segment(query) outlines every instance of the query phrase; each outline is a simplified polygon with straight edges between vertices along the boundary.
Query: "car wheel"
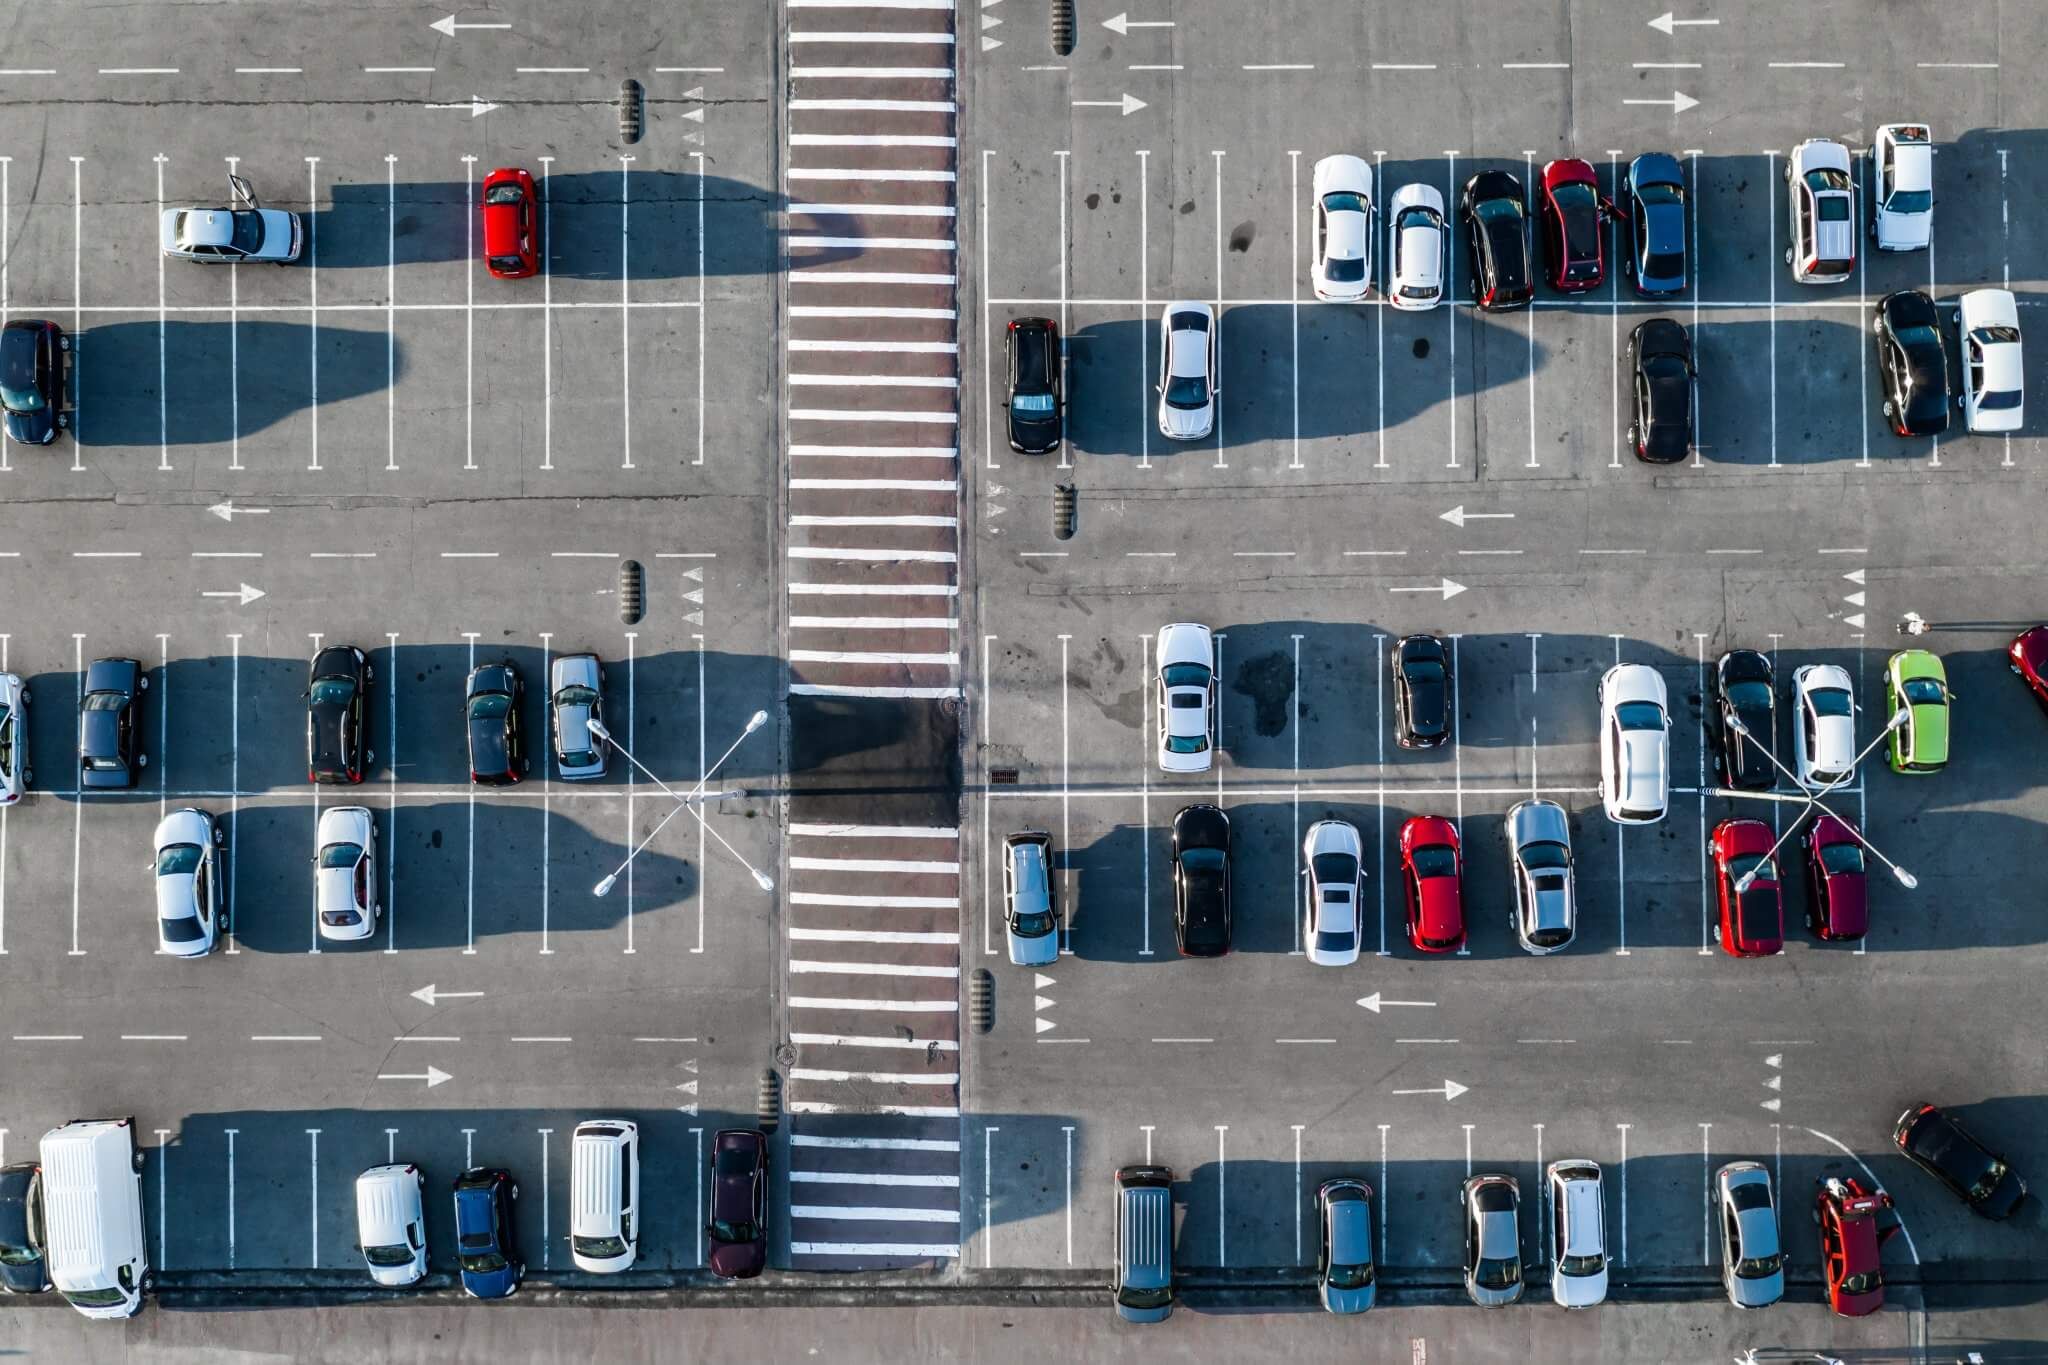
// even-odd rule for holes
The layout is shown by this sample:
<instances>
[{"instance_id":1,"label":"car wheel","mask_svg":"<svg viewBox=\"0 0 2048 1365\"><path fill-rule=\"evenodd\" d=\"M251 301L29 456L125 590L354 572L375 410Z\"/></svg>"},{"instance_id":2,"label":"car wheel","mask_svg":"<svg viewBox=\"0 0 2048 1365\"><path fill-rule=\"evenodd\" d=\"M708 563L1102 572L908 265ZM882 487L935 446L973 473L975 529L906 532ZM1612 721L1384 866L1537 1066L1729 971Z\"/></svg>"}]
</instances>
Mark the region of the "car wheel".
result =
<instances>
[{"instance_id":1,"label":"car wheel","mask_svg":"<svg viewBox=\"0 0 2048 1365\"><path fill-rule=\"evenodd\" d=\"M20 694L20 703L25 706L31 703L31 690L25 687Z\"/></svg>"},{"instance_id":2,"label":"car wheel","mask_svg":"<svg viewBox=\"0 0 2048 1365\"><path fill-rule=\"evenodd\" d=\"M137 762L137 767L146 767L148 764L148 755L145 753L138 755Z\"/></svg>"},{"instance_id":3,"label":"car wheel","mask_svg":"<svg viewBox=\"0 0 2048 1365\"><path fill-rule=\"evenodd\" d=\"M225 841L225 832L217 824L212 831L212 837L213 843L217 846L223 846Z\"/></svg>"},{"instance_id":4,"label":"car wheel","mask_svg":"<svg viewBox=\"0 0 2048 1365\"><path fill-rule=\"evenodd\" d=\"M145 1168L145 1154L138 1148L133 1152L132 1159L133 1168L139 1175Z\"/></svg>"},{"instance_id":5,"label":"car wheel","mask_svg":"<svg viewBox=\"0 0 2048 1365\"><path fill-rule=\"evenodd\" d=\"M139 675L139 688L145 691L149 689L150 685L150 679L146 673Z\"/></svg>"},{"instance_id":6,"label":"car wheel","mask_svg":"<svg viewBox=\"0 0 2048 1365\"><path fill-rule=\"evenodd\" d=\"M1873 334L1881 337L1884 333L1884 326L1882 316L1873 317L1872 326Z\"/></svg>"},{"instance_id":7,"label":"car wheel","mask_svg":"<svg viewBox=\"0 0 2048 1365\"><path fill-rule=\"evenodd\" d=\"M1894 412L1894 406L1891 400L1887 399L1882 403L1881 410L1884 415L1888 418L1892 417Z\"/></svg>"},{"instance_id":8,"label":"car wheel","mask_svg":"<svg viewBox=\"0 0 2048 1365\"><path fill-rule=\"evenodd\" d=\"M1794 259L1792 247L1788 247L1784 253L1784 259L1787 265L1791 265Z\"/></svg>"},{"instance_id":9,"label":"car wheel","mask_svg":"<svg viewBox=\"0 0 2048 1365\"><path fill-rule=\"evenodd\" d=\"M59 348L64 351L68 351L73 348L71 338L67 335L60 335L59 340Z\"/></svg>"},{"instance_id":10,"label":"car wheel","mask_svg":"<svg viewBox=\"0 0 2048 1365\"><path fill-rule=\"evenodd\" d=\"M33 785L34 781L33 769L24 769L23 774L23 782L24 786L28 786Z\"/></svg>"},{"instance_id":11,"label":"car wheel","mask_svg":"<svg viewBox=\"0 0 2048 1365\"><path fill-rule=\"evenodd\" d=\"M1722 939L1722 932L1720 927L1716 923L1712 928L1713 939L1719 943Z\"/></svg>"},{"instance_id":12,"label":"car wheel","mask_svg":"<svg viewBox=\"0 0 2048 1365\"><path fill-rule=\"evenodd\" d=\"M55 419L55 424L58 429L67 429L69 425L69 419L68 414L58 413Z\"/></svg>"},{"instance_id":13,"label":"car wheel","mask_svg":"<svg viewBox=\"0 0 2048 1365\"><path fill-rule=\"evenodd\" d=\"M375 674L374 665L366 662L365 667L366 681L372 681L375 679Z\"/></svg>"},{"instance_id":14,"label":"car wheel","mask_svg":"<svg viewBox=\"0 0 2048 1365\"><path fill-rule=\"evenodd\" d=\"M519 1197L519 1187L515 1182L510 1189L510 1197L516 1201Z\"/></svg>"}]
</instances>

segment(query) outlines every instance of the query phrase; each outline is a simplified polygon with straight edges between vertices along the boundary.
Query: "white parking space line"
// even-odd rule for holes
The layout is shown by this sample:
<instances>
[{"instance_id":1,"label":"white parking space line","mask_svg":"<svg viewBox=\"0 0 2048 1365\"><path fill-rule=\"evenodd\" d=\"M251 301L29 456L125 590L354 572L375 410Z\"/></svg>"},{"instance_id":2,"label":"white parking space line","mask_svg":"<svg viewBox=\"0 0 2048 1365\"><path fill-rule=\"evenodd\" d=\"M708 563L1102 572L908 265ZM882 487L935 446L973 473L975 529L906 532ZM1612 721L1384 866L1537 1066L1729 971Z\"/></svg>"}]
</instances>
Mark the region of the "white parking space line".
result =
<instances>
[{"instance_id":1,"label":"white parking space line","mask_svg":"<svg viewBox=\"0 0 2048 1365\"><path fill-rule=\"evenodd\" d=\"M1530 452L1527 468L1540 468L1536 452L1537 432L1535 396L1537 373L1535 343L1535 307L1528 309L1527 333L1528 341L1528 416ZM1533 200L1535 189L1533 165L1534 151L1525 151L1525 183ZM1532 201L1528 216L1533 223L1537 217Z\"/></svg>"},{"instance_id":2,"label":"white parking space line","mask_svg":"<svg viewBox=\"0 0 2048 1365\"><path fill-rule=\"evenodd\" d=\"M1625 1267L1628 1262L1627 1240L1628 1222L1628 1179L1627 1134L1631 1125L1626 1123L1617 1123L1621 1152L1619 1164L1620 1186L1620 1217L1619 1262Z\"/></svg>"},{"instance_id":3,"label":"white parking space line","mask_svg":"<svg viewBox=\"0 0 2048 1365\"><path fill-rule=\"evenodd\" d=\"M307 238L309 288L308 347L310 394L308 406L310 453L309 472L318 472L321 468L319 456L319 416L318 323L319 319L317 226L319 218L317 168L320 157L306 156L308 171L308 211L304 219Z\"/></svg>"},{"instance_id":4,"label":"white parking space line","mask_svg":"<svg viewBox=\"0 0 2048 1365\"><path fill-rule=\"evenodd\" d=\"M544 738L542 756L543 854L541 865L541 955L553 955L549 941L550 915L552 796L552 743ZM545 690L551 691L551 648L552 632L538 632L543 646L542 664L539 677ZM550 732L550 727L544 724L541 730L545 738ZM544 712L551 701L543 703Z\"/></svg>"},{"instance_id":5,"label":"white parking space line","mask_svg":"<svg viewBox=\"0 0 2048 1365\"><path fill-rule=\"evenodd\" d=\"M1622 245L1619 221L1617 217L1609 220L1610 257L1615 261L1615 268L1610 271L1610 301L1611 449L1610 468L1620 469L1619 448L1621 432L1619 409L1621 348L1619 342L1620 264ZM1618 165L1619 150L1610 149L1608 153L1610 159L1609 192L1611 197L1619 198L1622 192L1621 174Z\"/></svg>"},{"instance_id":6,"label":"white parking space line","mask_svg":"<svg viewBox=\"0 0 2048 1365\"><path fill-rule=\"evenodd\" d=\"M1375 468L1389 468L1386 457L1385 364L1384 329L1386 307L1375 307L1377 412ZM1392 263L1391 256L1392 226L1389 220L1384 240L1380 243L1381 303L1385 302L1392 279ZM1385 192L1383 169L1384 150L1376 149L1374 153L1374 171L1373 188L1384 198ZM1373 286L1369 276L1365 284L1369 292Z\"/></svg>"},{"instance_id":7,"label":"white parking space line","mask_svg":"<svg viewBox=\"0 0 2048 1365\"><path fill-rule=\"evenodd\" d=\"M239 1129L229 1128L224 1130L227 1146L227 1175L226 1218L228 1269L233 1270L236 1264L236 1197L235 1140Z\"/></svg>"},{"instance_id":8,"label":"white parking space line","mask_svg":"<svg viewBox=\"0 0 2048 1365\"><path fill-rule=\"evenodd\" d=\"M540 1164L542 1184L541 1213L542 1225L542 1268L547 1269L549 1265L551 1243L550 1230L550 1184L549 1139L553 1130L549 1128L537 1128L541 1143L541 1160Z\"/></svg>"},{"instance_id":9,"label":"white parking space line","mask_svg":"<svg viewBox=\"0 0 2048 1365\"><path fill-rule=\"evenodd\" d=\"M168 634L158 633L156 637L160 644L160 673L157 689L160 715L158 728L156 761L159 783L159 822L163 819L167 811L168 789L168 757L170 730L168 718L168 687L169 671Z\"/></svg>"},{"instance_id":10,"label":"white parking space line","mask_svg":"<svg viewBox=\"0 0 2048 1365\"><path fill-rule=\"evenodd\" d=\"M1695 209L1690 216L1692 240L1690 253L1692 302L1691 315L1693 341L1696 349L1699 341L1701 297L1703 292L1702 266L1698 243L1699 215L1698 210L1698 161L1701 149L1686 149L1691 174L1688 196ZM1702 406L1696 392L1693 397L1694 419L1694 448L1692 464L1695 469L1702 468L1705 442Z\"/></svg>"},{"instance_id":11,"label":"white parking space line","mask_svg":"<svg viewBox=\"0 0 2048 1365\"><path fill-rule=\"evenodd\" d=\"M308 1127L305 1131L310 1140L309 1165L311 1178L310 1221L311 1263L316 1270L319 1265L319 1170L318 1137L322 1130Z\"/></svg>"},{"instance_id":12,"label":"white parking space line","mask_svg":"<svg viewBox=\"0 0 2048 1365\"><path fill-rule=\"evenodd\" d=\"M637 682L636 631L625 631L624 636L626 642L628 751L636 750L638 743L636 719ZM626 903L625 922L627 941L623 954L637 954L634 938L635 871L632 859L626 862ZM635 800L638 784L635 766L629 764L626 771L626 825L624 843L630 850L635 844ZM699 867L704 866L700 846Z\"/></svg>"},{"instance_id":13,"label":"white parking space line","mask_svg":"<svg viewBox=\"0 0 2048 1365\"><path fill-rule=\"evenodd\" d=\"M1141 468L1150 469L1149 438L1153 416L1151 410L1151 358L1148 339L1149 317L1149 149L1138 149L1136 153L1139 162L1138 191L1141 224L1139 238L1139 303L1140 401Z\"/></svg>"},{"instance_id":14,"label":"white parking space line","mask_svg":"<svg viewBox=\"0 0 2048 1365\"><path fill-rule=\"evenodd\" d=\"M1554 1227L1549 1226L1548 1218L1554 1218L1554 1210L1550 1208L1551 1201L1545 1188L1545 1176L1542 1146L1544 1123L1532 1123L1535 1136L1535 1177L1532 1188L1536 1193L1538 1250L1537 1263L1548 1268L1550 1240L1547 1231L1554 1232Z\"/></svg>"},{"instance_id":15,"label":"white parking space line","mask_svg":"<svg viewBox=\"0 0 2048 1365\"><path fill-rule=\"evenodd\" d=\"M72 866L72 881L71 948L68 955L74 956L85 955L79 944L80 878L82 846L83 791L81 767L74 765L74 844ZM82 712L84 671L83 650L84 634L74 634L74 673L76 680L76 712Z\"/></svg>"},{"instance_id":16,"label":"white parking space line","mask_svg":"<svg viewBox=\"0 0 2048 1365\"><path fill-rule=\"evenodd\" d=\"M1453 245L1444 252L1444 299L1447 310L1449 401L1446 406L1448 421L1448 468L1458 468L1457 439L1458 426L1457 401L1457 358L1456 345L1458 312L1456 286L1456 265L1457 251ZM1459 203L1455 171L1456 150L1445 150L1447 164L1445 201L1448 206Z\"/></svg>"},{"instance_id":17,"label":"white parking space line","mask_svg":"<svg viewBox=\"0 0 2048 1365\"><path fill-rule=\"evenodd\" d=\"M158 339L159 361L158 369L159 405L160 471L169 471L167 414L168 392L166 380L167 368L167 332L165 282L165 266L167 257L159 250L157 264L158 306ZM156 208L158 220L162 218L164 206L163 167L168 157L159 152L154 158L156 169Z\"/></svg>"},{"instance_id":18,"label":"white parking space line","mask_svg":"<svg viewBox=\"0 0 2048 1365\"><path fill-rule=\"evenodd\" d=\"M1701 705L1698 723L1698 773L1696 787L1698 798L1699 867L1698 874L1701 902L1701 939L1699 955L1711 957L1709 884L1707 870L1707 825L1706 808L1708 796L1706 706ZM1708 698L1705 657L1706 634L1695 632L1697 659L1697 690L1703 699Z\"/></svg>"},{"instance_id":19,"label":"white parking space line","mask_svg":"<svg viewBox=\"0 0 2048 1365\"><path fill-rule=\"evenodd\" d=\"M1713 1262L1711 1244L1712 1222L1712 1187L1710 1145L1711 1122L1698 1123L1701 1137L1703 1214L1703 1235L1702 1248L1703 1264L1711 1266Z\"/></svg>"},{"instance_id":20,"label":"white parking space line","mask_svg":"<svg viewBox=\"0 0 2048 1365\"><path fill-rule=\"evenodd\" d=\"M1220 379L1225 370L1223 346L1223 301L1224 295L1223 248L1224 234L1221 220L1223 211L1221 171L1225 151L1213 149L1215 210L1214 221L1215 280L1216 292L1214 318L1217 374L1211 377L1211 385L1220 392ZM1227 468L1224 456L1224 406L1218 397L1212 403L1217 454L1215 469Z\"/></svg>"},{"instance_id":21,"label":"white parking space line","mask_svg":"<svg viewBox=\"0 0 2048 1365\"><path fill-rule=\"evenodd\" d=\"M1388 956L1386 928L1386 878L1385 874L1386 812L1384 697L1387 665L1384 651L1386 635L1375 633L1375 716L1376 766L1379 771L1375 803L1378 825L1376 838L1379 934L1378 956ZM1297 827L1295 842L1296 878L1298 882L1303 870L1302 838Z\"/></svg>"},{"instance_id":22,"label":"white parking space line","mask_svg":"<svg viewBox=\"0 0 2048 1365\"><path fill-rule=\"evenodd\" d=\"M1303 468L1300 452L1301 433L1300 410L1300 307L1299 284L1302 271L1308 268L1310 260L1299 232L1299 211L1300 201L1298 177L1300 150L1291 148L1288 152L1290 173L1290 245L1289 258L1295 267L1290 271L1290 314L1292 361L1290 372L1292 412L1292 456L1289 469Z\"/></svg>"},{"instance_id":23,"label":"white parking space line","mask_svg":"<svg viewBox=\"0 0 2048 1365\"><path fill-rule=\"evenodd\" d=\"M75 338L83 334L82 250L82 156L73 155L69 158L73 169L73 306L74 324L72 333ZM72 472L84 472L81 443L82 421L74 414L72 434L73 461ZM76 345L71 353L72 389L74 394L83 392L82 367L84 347Z\"/></svg>"},{"instance_id":24,"label":"white parking space line","mask_svg":"<svg viewBox=\"0 0 2048 1365\"><path fill-rule=\"evenodd\" d=\"M551 256L543 251L540 262L543 292L543 458L540 469L552 471L552 342L552 279ZM542 156L543 242L553 242L551 219L551 168L554 157ZM702 310L700 306L700 329L702 325ZM700 286L702 281L702 271L700 262ZM700 358L702 348L700 335Z\"/></svg>"},{"instance_id":25,"label":"white parking space line","mask_svg":"<svg viewBox=\"0 0 2048 1365\"><path fill-rule=\"evenodd\" d=\"M1227 1165L1226 1140L1228 1125L1214 1125L1217 1136L1218 1264L1226 1268L1230 1266L1227 1251Z\"/></svg>"},{"instance_id":26,"label":"white parking space line","mask_svg":"<svg viewBox=\"0 0 2048 1365\"><path fill-rule=\"evenodd\" d=\"M697 326L696 449L693 465L699 467L706 463L706 417L708 398L706 386L708 290L706 218L706 184L705 153L692 151L697 183L697 268L698 290ZM700 941L703 915L700 902Z\"/></svg>"}]
</instances>

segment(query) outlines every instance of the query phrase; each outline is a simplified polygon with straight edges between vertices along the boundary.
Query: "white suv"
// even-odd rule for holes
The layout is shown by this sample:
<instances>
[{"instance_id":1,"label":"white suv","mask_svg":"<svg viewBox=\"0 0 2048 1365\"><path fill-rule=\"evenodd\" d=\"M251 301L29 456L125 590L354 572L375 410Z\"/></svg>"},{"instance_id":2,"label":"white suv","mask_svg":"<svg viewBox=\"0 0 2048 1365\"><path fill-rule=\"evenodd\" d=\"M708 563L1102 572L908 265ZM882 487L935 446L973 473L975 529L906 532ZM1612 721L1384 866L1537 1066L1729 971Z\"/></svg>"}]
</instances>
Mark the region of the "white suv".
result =
<instances>
[{"instance_id":1,"label":"white suv","mask_svg":"<svg viewBox=\"0 0 2048 1365\"><path fill-rule=\"evenodd\" d=\"M1932 185L1932 148L1930 128L1922 124L1891 124L1879 126L1869 152L1872 204L1871 235L1880 251L1903 251L1924 249L1930 246L1933 202Z\"/></svg>"},{"instance_id":2,"label":"white suv","mask_svg":"<svg viewBox=\"0 0 2048 1365\"><path fill-rule=\"evenodd\" d=\"M1603 803L1608 819L1621 824L1649 824L1663 820L1668 803L1670 721L1666 687L1657 670L1642 664L1619 664L1608 670L1600 681L1601 737L1601 782Z\"/></svg>"}]
</instances>

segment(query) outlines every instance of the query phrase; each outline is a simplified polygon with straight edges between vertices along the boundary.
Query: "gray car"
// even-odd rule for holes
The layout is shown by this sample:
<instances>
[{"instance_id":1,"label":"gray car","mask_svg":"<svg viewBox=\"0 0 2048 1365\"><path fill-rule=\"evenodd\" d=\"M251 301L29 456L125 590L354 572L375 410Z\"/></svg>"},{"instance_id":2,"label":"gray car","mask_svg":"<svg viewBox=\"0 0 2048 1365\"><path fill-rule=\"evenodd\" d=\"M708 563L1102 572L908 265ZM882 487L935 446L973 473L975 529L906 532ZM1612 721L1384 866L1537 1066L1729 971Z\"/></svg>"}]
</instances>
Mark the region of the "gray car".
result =
<instances>
[{"instance_id":1,"label":"gray car","mask_svg":"<svg viewBox=\"0 0 2048 1365\"><path fill-rule=\"evenodd\" d=\"M601 778L606 772L606 748L588 729L592 719L602 724L602 694L605 674L597 654L562 655L552 662L550 672L550 716L552 743L558 774L563 780L587 780Z\"/></svg>"},{"instance_id":2,"label":"gray car","mask_svg":"<svg viewBox=\"0 0 2048 1365\"><path fill-rule=\"evenodd\" d=\"M1372 1241L1373 1191L1364 1181L1341 1176L1321 1183L1316 1194L1320 1234L1317 1267L1317 1283L1322 1304L1330 1313L1347 1315L1367 1312L1376 1300L1376 1271Z\"/></svg>"},{"instance_id":3,"label":"gray car","mask_svg":"<svg viewBox=\"0 0 2048 1365\"><path fill-rule=\"evenodd\" d=\"M1058 909L1051 875L1052 845L1048 832L1028 831L1012 834L1005 839L1003 861L1006 935L1010 962L1017 965L1044 966L1058 961Z\"/></svg>"},{"instance_id":4,"label":"gray car","mask_svg":"<svg viewBox=\"0 0 2048 1365\"><path fill-rule=\"evenodd\" d=\"M1506 814L1506 829L1512 857L1516 904L1513 923L1521 947L1534 955L1550 954L1570 945L1576 930L1575 886L1568 814L1555 802L1531 798L1515 805Z\"/></svg>"},{"instance_id":5,"label":"gray car","mask_svg":"<svg viewBox=\"0 0 2048 1365\"><path fill-rule=\"evenodd\" d=\"M1778 1302L1784 1293L1784 1259L1768 1170L1756 1161L1738 1161L1722 1167L1714 1178L1720 1212L1723 1282L1730 1301L1739 1308L1761 1308Z\"/></svg>"},{"instance_id":6,"label":"gray car","mask_svg":"<svg viewBox=\"0 0 2048 1365\"><path fill-rule=\"evenodd\" d=\"M1496 1173L1478 1175L1466 1180L1460 1190L1465 1232L1464 1281L1470 1299L1481 1307L1504 1307L1519 1301L1523 1293L1523 1272L1519 1249L1519 1186L1511 1175Z\"/></svg>"}]
</instances>

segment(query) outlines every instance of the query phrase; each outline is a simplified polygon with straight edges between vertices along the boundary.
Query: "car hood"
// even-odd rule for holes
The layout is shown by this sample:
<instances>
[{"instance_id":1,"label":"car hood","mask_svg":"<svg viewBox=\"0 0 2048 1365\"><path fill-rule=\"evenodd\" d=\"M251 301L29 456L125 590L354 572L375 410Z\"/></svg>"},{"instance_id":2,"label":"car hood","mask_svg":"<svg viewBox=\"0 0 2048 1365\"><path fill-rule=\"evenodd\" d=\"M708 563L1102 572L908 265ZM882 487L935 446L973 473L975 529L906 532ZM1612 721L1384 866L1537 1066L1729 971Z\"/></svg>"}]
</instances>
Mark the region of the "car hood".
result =
<instances>
[{"instance_id":1,"label":"car hood","mask_svg":"<svg viewBox=\"0 0 2048 1365\"><path fill-rule=\"evenodd\" d=\"M1322 1302L1328 1312L1344 1315L1362 1313L1374 1307L1376 1300L1376 1282L1352 1289L1341 1289L1324 1286L1321 1290Z\"/></svg>"},{"instance_id":2,"label":"car hood","mask_svg":"<svg viewBox=\"0 0 2048 1365\"><path fill-rule=\"evenodd\" d=\"M473 1297L481 1299L492 1299L508 1297L516 1290L520 1277L517 1265L509 1261L504 1267L496 1271L486 1272L461 1271L461 1279L465 1291Z\"/></svg>"},{"instance_id":3,"label":"car hood","mask_svg":"<svg viewBox=\"0 0 2048 1365\"><path fill-rule=\"evenodd\" d=\"M5 425L8 436L18 443L34 445L44 444L54 439L56 428L54 404L45 404L41 409L28 413L18 413L10 411L5 414Z\"/></svg>"},{"instance_id":4,"label":"car hood","mask_svg":"<svg viewBox=\"0 0 2048 1365\"><path fill-rule=\"evenodd\" d=\"M1178 663L1194 663L1209 667L1214 665L1212 634L1204 627L1187 624L1174 624L1162 628L1156 641L1159 668Z\"/></svg>"},{"instance_id":5,"label":"car hood","mask_svg":"<svg viewBox=\"0 0 2048 1365\"><path fill-rule=\"evenodd\" d=\"M1608 1272L1604 1267L1590 1274L1580 1275L1552 1274L1553 1301L1566 1308L1581 1308L1594 1306L1604 1301L1608 1286Z\"/></svg>"},{"instance_id":6,"label":"car hood","mask_svg":"<svg viewBox=\"0 0 2048 1365\"><path fill-rule=\"evenodd\" d=\"M1214 401L1197 408L1185 409L1161 403L1159 410L1161 430L1167 436L1178 439L1197 439L1207 436L1212 429Z\"/></svg>"}]
</instances>

